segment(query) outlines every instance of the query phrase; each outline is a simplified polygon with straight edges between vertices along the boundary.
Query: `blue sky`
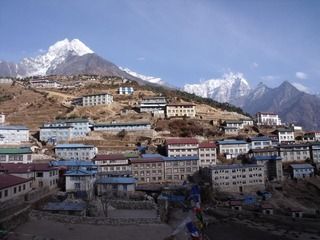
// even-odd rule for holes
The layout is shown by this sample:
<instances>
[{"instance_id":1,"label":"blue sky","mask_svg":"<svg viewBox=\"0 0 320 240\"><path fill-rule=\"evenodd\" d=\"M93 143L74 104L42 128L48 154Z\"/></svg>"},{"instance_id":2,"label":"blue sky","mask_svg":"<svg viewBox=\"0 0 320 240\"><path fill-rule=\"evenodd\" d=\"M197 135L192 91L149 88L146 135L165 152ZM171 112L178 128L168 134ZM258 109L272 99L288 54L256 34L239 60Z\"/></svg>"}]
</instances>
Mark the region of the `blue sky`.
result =
<instances>
[{"instance_id":1,"label":"blue sky","mask_svg":"<svg viewBox=\"0 0 320 240\"><path fill-rule=\"evenodd\" d=\"M313 92L320 92L320 0L280 0L269 1L249 0L230 0L226 1L202 0L105 0L98 1L88 0L53 0L49 1L37 0L0 0L0 59L14 61L18 61L24 57L37 55L41 49L46 49L58 40L78 38L98 54L120 66L127 67L142 74L160 77L171 84L178 86L212 78L218 78L230 71L243 73L253 87L262 81L269 86L276 86L285 80L306 86Z\"/></svg>"}]
</instances>

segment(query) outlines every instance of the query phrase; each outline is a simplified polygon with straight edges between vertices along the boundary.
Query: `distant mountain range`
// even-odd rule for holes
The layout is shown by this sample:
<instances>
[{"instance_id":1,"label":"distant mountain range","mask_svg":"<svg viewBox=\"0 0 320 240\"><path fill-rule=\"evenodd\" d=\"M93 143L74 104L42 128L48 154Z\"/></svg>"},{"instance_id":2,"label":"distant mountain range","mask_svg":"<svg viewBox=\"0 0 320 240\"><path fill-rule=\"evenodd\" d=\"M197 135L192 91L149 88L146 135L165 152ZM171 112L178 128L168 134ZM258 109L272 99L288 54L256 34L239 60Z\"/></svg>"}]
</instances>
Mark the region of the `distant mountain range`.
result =
<instances>
[{"instance_id":1,"label":"distant mountain range","mask_svg":"<svg viewBox=\"0 0 320 240\"><path fill-rule=\"evenodd\" d=\"M65 39L57 42L49 47L48 51L34 58L25 58L18 63L12 63L4 61L0 61L0 76L9 77L23 77L34 76L57 75L67 75L90 74L109 76L117 76L136 81L143 84L144 83L149 82L153 84L165 84L161 79L142 75L129 70L126 68L119 67L111 62L104 59L95 53L88 47L78 39L69 40Z\"/></svg>"}]
</instances>

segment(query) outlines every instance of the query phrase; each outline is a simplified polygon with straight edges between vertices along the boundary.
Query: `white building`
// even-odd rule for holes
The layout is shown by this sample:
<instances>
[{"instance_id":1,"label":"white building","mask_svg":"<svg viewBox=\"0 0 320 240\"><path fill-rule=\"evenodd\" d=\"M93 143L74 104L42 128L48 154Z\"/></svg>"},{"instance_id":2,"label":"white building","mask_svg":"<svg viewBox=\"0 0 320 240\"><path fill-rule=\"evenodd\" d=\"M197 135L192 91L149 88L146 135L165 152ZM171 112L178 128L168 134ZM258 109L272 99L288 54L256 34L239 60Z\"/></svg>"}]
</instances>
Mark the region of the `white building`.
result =
<instances>
[{"instance_id":1,"label":"white building","mask_svg":"<svg viewBox=\"0 0 320 240\"><path fill-rule=\"evenodd\" d=\"M32 161L32 150L28 147L24 147L22 148L0 148L0 163L31 163Z\"/></svg>"},{"instance_id":2,"label":"white building","mask_svg":"<svg viewBox=\"0 0 320 240\"><path fill-rule=\"evenodd\" d=\"M294 178L305 178L310 177L314 175L314 167L312 165L308 164L292 164L290 165L291 177Z\"/></svg>"},{"instance_id":3,"label":"white building","mask_svg":"<svg viewBox=\"0 0 320 240\"><path fill-rule=\"evenodd\" d=\"M91 171L79 169L80 170L71 170L66 172L65 175L66 179L66 183L65 187L67 192L85 192L90 199L93 194L94 186L94 185L96 178L96 173L95 171Z\"/></svg>"},{"instance_id":4,"label":"white building","mask_svg":"<svg viewBox=\"0 0 320 240\"><path fill-rule=\"evenodd\" d=\"M35 80L30 80L29 83L32 88L60 88L62 87L60 83L56 81L47 79L33 79Z\"/></svg>"},{"instance_id":5,"label":"white building","mask_svg":"<svg viewBox=\"0 0 320 240\"><path fill-rule=\"evenodd\" d=\"M54 143L58 142L69 141L73 139L74 138L73 133L73 127L71 126L42 126L44 127L40 127L40 141L50 142Z\"/></svg>"},{"instance_id":6,"label":"white building","mask_svg":"<svg viewBox=\"0 0 320 240\"><path fill-rule=\"evenodd\" d=\"M24 126L8 125L1 125L0 128L0 145L3 144L19 144L24 143L29 141L29 130L28 128Z\"/></svg>"},{"instance_id":7,"label":"white building","mask_svg":"<svg viewBox=\"0 0 320 240\"><path fill-rule=\"evenodd\" d=\"M246 154L249 150L248 144L246 141L240 140L229 139L220 141L216 142L218 143L219 154L222 154L226 156L226 157L235 158L239 156L240 155Z\"/></svg>"},{"instance_id":8,"label":"white building","mask_svg":"<svg viewBox=\"0 0 320 240\"><path fill-rule=\"evenodd\" d=\"M78 144L59 144L55 146L55 155L60 158L63 159L68 160L90 160L94 158L98 152L98 150L94 145Z\"/></svg>"},{"instance_id":9,"label":"white building","mask_svg":"<svg viewBox=\"0 0 320 240\"><path fill-rule=\"evenodd\" d=\"M134 193L135 191L136 179L135 179L131 177L104 177L97 180L96 183L97 192L98 196L104 195L125 196L129 196L129 195Z\"/></svg>"},{"instance_id":10,"label":"white building","mask_svg":"<svg viewBox=\"0 0 320 240\"><path fill-rule=\"evenodd\" d=\"M281 143L286 143L290 142L291 143L295 142L294 130L290 128L280 128L275 131L278 137L278 142Z\"/></svg>"},{"instance_id":11,"label":"white building","mask_svg":"<svg viewBox=\"0 0 320 240\"><path fill-rule=\"evenodd\" d=\"M147 112L162 111L160 110L164 111L167 104L167 101L165 97L144 97L141 101L139 105L140 112Z\"/></svg>"},{"instance_id":12,"label":"white building","mask_svg":"<svg viewBox=\"0 0 320 240\"><path fill-rule=\"evenodd\" d=\"M93 161L96 166L98 166L98 172L106 175L115 176L130 175L131 173L131 166L129 162L128 158L121 154L111 154L107 155L103 154L97 154L93 160Z\"/></svg>"},{"instance_id":13,"label":"white building","mask_svg":"<svg viewBox=\"0 0 320 240\"><path fill-rule=\"evenodd\" d=\"M172 139L166 139L166 144L167 156L170 157L174 157L193 156L198 156L199 152L199 144L197 140L192 138L176 138Z\"/></svg>"},{"instance_id":14,"label":"white building","mask_svg":"<svg viewBox=\"0 0 320 240\"><path fill-rule=\"evenodd\" d=\"M231 127L223 126L222 129L224 134L227 135L238 135L239 133L239 128L235 127Z\"/></svg>"},{"instance_id":15,"label":"white building","mask_svg":"<svg viewBox=\"0 0 320 240\"><path fill-rule=\"evenodd\" d=\"M217 155L217 147L214 143L210 142L203 142L199 144L199 155L198 153L199 159L199 166L202 167L206 167L214 165L216 165Z\"/></svg>"},{"instance_id":16,"label":"white building","mask_svg":"<svg viewBox=\"0 0 320 240\"><path fill-rule=\"evenodd\" d=\"M273 113L269 112L258 112L256 115L256 120L258 125L262 125L275 126L281 125L281 120L278 115L278 114Z\"/></svg>"},{"instance_id":17,"label":"white building","mask_svg":"<svg viewBox=\"0 0 320 240\"><path fill-rule=\"evenodd\" d=\"M304 134L304 141L314 142L317 141L317 142L320 141L320 133L319 131L316 131L312 132L308 132Z\"/></svg>"},{"instance_id":18,"label":"white building","mask_svg":"<svg viewBox=\"0 0 320 240\"><path fill-rule=\"evenodd\" d=\"M282 156L282 161L285 162L295 162L304 161L308 159L310 159L310 154L309 145L307 144L280 144L278 147L281 158Z\"/></svg>"},{"instance_id":19,"label":"white building","mask_svg":"<svg viewBox=\"0 0 320 240\"><path fill-rule=\"evenodd\" d=\"M14 81L10 78L0 78L0 84L12 84L13 82Z\"/></svg>"},{"instance_id":20,"label":"white building","mask_svg":"<svg viewBox=\"0 0 320 240\"><path fill-rule=\"evenodd\" d=\"M100 123L94 124L93 129L95 131L102 131L119 132L123 130L128 131L141 131L150 130L151 128L151 124L146 122L130 122L126 123Z\"/></svg>"},{"instance_id":21,"label":"white building","mask_svg":"<svg viewBox=\"0 0 320 240\"><path fill-rule=\"evenodd\" d=\"M250 164L246 165L238 164L234 164L230 165L218 165L211 168L211 176L213 188L225 192L241 192L239 193L248 192L255 192L259 190L264 190L265 186L264 170L263 166L260 166L256 164Z\"/></svg>"},{"instance_id":22,"label":"white building","mask_svg":"<svg viewBox=\"0 0 320 240\"><path fill-rule=\"evenodd\" d=\"M133 87L119 87L118 92L120 95L130 95L134 93L134 91Z\"/></svg>"},{"instance_id":23,"label":"white building","mask_svg":"<svg viewBox=\"0 0 320 240\"><path fill-rule=\"evenodd\" d=\"M191 103L171 103L166 105L166 116L167 118L176 117L185 117L194 118L196 115L196 105Z\"/></svg>"},{"instance_id":24,"label":"white building","mask_svg":"<svg viewBox=\"0 0 320 240\"><path fill-rule=\"evenodd\" d=\"M26 194L30 191L32 190L31 181L33 180L19 177L7 174L0 174L0 202L4 202L7 201L12 200L17 197L22 196Z\"/></svg>"},{"instance_id":25,"label":"white building","mask_svg":"<svg viewBox=\"0 0 320 240\"><path fill-rule=\"evenodd\" d=\"M316 165L317 169L320 169L320 143L311 143L310 146L310 155L312 162Z\"/></svg>"},{"instance_id":26,"label":"white building","mask_svg":"<svg viewBox=\"0 0 320 240\"><path fill-rule=\"evenodd\" d=\"M269 137L265 136L258 136L260 137L255 137L249 138L249 149L257 149L272 148L273 146L272 141Z\"/></svg>"},{"instance_id":27,"label":"white building","mask_svg":"<svg viewBox=\"0 0 320 240\"><path fill-rule=\"evenodd\" d=\"M244 127L243 121L242 120L236 121L238 120L226 120L223 125L226 127L231 128L243 129Z\"/></svg>"},{"instance_id":28,"label":"white building","mask_svg":"<svg viewBox=\"0 0 320 240\"><path fill-rule=\"evenodd\" d=\"M107 93L104 93L100 94L94 94L90 95L82 96L82 106L89 106L104 105L108 105L112 103L113 101L113 96Z\"/></svg>"}]
</instances>

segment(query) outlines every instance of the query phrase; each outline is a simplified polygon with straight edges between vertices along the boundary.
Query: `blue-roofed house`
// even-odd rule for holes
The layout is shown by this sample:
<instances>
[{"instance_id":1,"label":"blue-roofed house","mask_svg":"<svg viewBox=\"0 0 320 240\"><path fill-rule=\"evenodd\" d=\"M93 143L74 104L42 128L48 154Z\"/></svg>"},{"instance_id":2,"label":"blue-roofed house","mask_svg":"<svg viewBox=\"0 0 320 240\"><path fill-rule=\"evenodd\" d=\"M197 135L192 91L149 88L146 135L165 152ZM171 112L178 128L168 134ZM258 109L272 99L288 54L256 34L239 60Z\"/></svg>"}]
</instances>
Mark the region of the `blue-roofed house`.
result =
<instances>
[{"instance_id":1,"label":"blue-roofed house","mask_svg":"<svg viewBox=\"0 0 320 240\"><path fill-rule=\"evenodd\" d=\"M94 191L94 185L96 178L96 171L79 169L77 170L70 170L65 172L66 183L65 188L66 192L71 192L76 194L79 193L85 193L86 197L90 199L93 195Z\"/></svg>"},{"instance_id":2,"label":"blue-roofed house","mask_svg":"<svg viewBox=\"0 0 320 240\"><path fill-rule=\"evenodd\" d=\"M187 180L188 176L192 176L193 174L199 170L199 157L197 156L185 156L181 157L163 157L165 170L164 169L165 175L165 181L171 183L178 183L178 184Z\"/></svg>"},{"instance_id":3,"label":"blue-roofed house","mask_svg":"<svg viewBox=\"0 0 320 240\"><path fill-rule=\"evenodd\" d=\"M94 145L78 144L59 144L55 146L55 155L60 158L62 159L66 159L73 160L71 159L82 160L91 160L95 157L98 152L98 150Z\"/></svg>"},{"instance_id":4,"label":"blue-roofed house","mask_svg":"<svg viewBox=\"0 0 320 240\"><path fill-rule=\"evenodd\" d=\"M249 149L248 147L248 143L247 142L243 140L227 139L226 140L222 140L217 142L219 154L223 154L224 155L228 158L236 158L240 155L247 154Z\"/></svg>"},{"instance_id":5,"label":"blue-roofed house","mask_svg":"<svg viewBox=\"0 0 320 240\"><path fill-rule=\"evenodd\" d=\"M52 166L64 168L67 170L79 170L77 169L92 171L97 171L97 167L93 162L84 160L60 160L58 161L51 161L50 164Z\"/></svg>"},{"instance_id":6,"label":"blue-roofed house","mask_svg":"<svg viewBox=\"0 0 320 240\"><path fill-rule=\"evenodd\" d=\"M282 181L283 179L283 173L282 158L279 156L273 155L275 156L256 156L251 159L255 164L259 165L264 167L264 175L266 180L269 181L277 180L278 181Z\"/></svg>"},{"instance_id":7,"label":"blue-roofed house","mask_svg":"<svg viewBox=\"0 0 320 240\"><path fill-rule=\"evenodd\" d=\"M301 178L306 178L310 177L314 175L314 167L310 164L292 164L290 165L290 169L291 177L294 178L298 179Z\"/></svg>"},{"instance_id":8,"label":"blue-roofed house","mask_svg":"<svg viewBox=\"0 0 320 240\"><path fill-rule=\"evenodd\" d=\"M86 211L87 205L85 202L77 200L78 201L74 201L66 200L63 202L49 202L43 206L42 210L45 211L52 213L62 214L71 215L82 216L86 216Z\"/></svg>"},{"instance_id":9,"label":"blue-roofed house","mask_svg":"<svg viewBox=\"0 0 320 240\"><path fill-rule=\"evenodd\" d=\"M29 130L27 127L19 125L0 125L0 145L3 144L20 144L25 142L29 142Z\"/></svg>"},{"instance_id":10,"label":"blue-roofed house","mask_svg":"<svg viewBox=\"0 0 320 240\"><path fill-rule=\"evenodd\" d=\"M255 137L252 137L248 139L249 145L249 149L258 149L271 148L273 146L272 141L268 136L259 136Z\"/></svg>"},{"instance_id":11,"label":"blue-roofed house","mask_svg":"<svg viewBox=\"0 0 320 240\"><path fill-rule=\"evenodd\" d=\"M124 196L128 196L133 193L135 192L136 179L132 177L104 177L97 180L96 183L97 194L100 196L103 195Z\"/></svg>"}]
</instances>

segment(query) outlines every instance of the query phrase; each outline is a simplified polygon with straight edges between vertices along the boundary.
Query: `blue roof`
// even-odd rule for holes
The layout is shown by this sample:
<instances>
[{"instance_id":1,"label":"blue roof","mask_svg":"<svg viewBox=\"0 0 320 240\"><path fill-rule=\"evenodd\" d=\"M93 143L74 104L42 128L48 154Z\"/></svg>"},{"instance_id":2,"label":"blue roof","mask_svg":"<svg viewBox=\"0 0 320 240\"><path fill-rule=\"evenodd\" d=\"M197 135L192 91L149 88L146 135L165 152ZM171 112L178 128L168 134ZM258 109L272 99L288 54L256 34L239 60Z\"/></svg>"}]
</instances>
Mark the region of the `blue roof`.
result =
<instances>
[{"instance_id":1,"label":"blue roof","mask_svg":"<svg viewBox=\"0 0 320 240\"><path fill-rule=\"evenodd\" d=\"M56 148L92 148L96 147L94 145L78 144L59 144L54 147Z\"/></svg>"},{"instance_id":2,"label":"blue roof","mask_svg":"<svg viewBox=\"0 0 320 240\"><path fill-rule=\"evenodd\" d=\"M0 128L0 130L29 130L26 126L20 125L1 125Z\"/></svg>"},{"instance_id":3,"label":"blue roof","mask_svg":"<svg viewBox=\"0 0 320 240\"><path fill-rule=\"evenodd\" d=\"M261 136L259 137L253 137L249 139L252 141L271 141L271 139L267 136Z\"/></svg>"},{"instance_id":4,"label":"blue roof","mask_svg":"<svg viewBox=\"0 0 320 240\"><path fill-rule=\"evenodd\" d=\"M226 140L218 141L218 145L226 145L241 144L247 144L247 142L243 140L239 140L231 139L230 140Z\"/></svg>"},{"instance_id":5,"label":"blue roof","mask_svg":"<svg viewBox=\"0 0 320 240\"><path fill-rule=\"evenodd\" d=\"M106 178L101 178L96 181L97 184L132 184L136 183L136 179L135 179L131 177L104 177Z\"/></svg>"},{"instance_id":6,"label":"blue roof","mask_svg":"<svg viewBox=\"0 0 320 240\"><path fill-rule=\"evenodd\" d=\"M166 157L160 154L142 154L142 158L163 158Z\"/></svg>"},{"instance_id":7,"label":"blue roof","mask_svg":"<svg viewBox=\"0 0 320 240\"><path fill-rule=\"evenodd\" d=\"M218 170L231 169L244 168L261 167L262 167L262 166L255 164L231 164L229 165L217 165L212 167L213 170Z\"/></svg>"},{"instance_id":8,"label":"blue roof","mask_svg":"<svg viewBox=\"0 0 320 240\"><path fill-rule=\"evenodd\" d=\"M278 156L257 156L253 157L253 160L261 161L276 160L282 160L282 158Z\"/></svg>"},{"instance_id":9,"label":"blue roof","mask_svg":"<svg viewBox=\"0 0 320 240\"><path fill-rule=\"evenodd\" d=\"M181 161L190 160L188 161L195 160L199 160L199 157L197 156L184 156L182 157L163 157L163 160L166 161Z\"/></svg>"},{"instance_id":10,"label":"blue roof","mask_svg":"<svg viewBox=\"0 0 320 240\"><path fill-rule=\"evenodd\" d=\"M85 176L94 175L98 172L94 171L92 171L80 169L76 169L78 170L70 170L68 171L63 175L68 176Z\"/></svg>"},{"instance_id":11,"label":"blue roof","mask_svg":"<svg viewBox=\"0 0 320 240\"><path fill-rule=\"evenodd\" d=\"M310 164L291 164L290 166L295 169L312 168L313 170L314 167Z\"/></svg>"},{"instance_id":12,"label":"blue roof","mask_svg":"<svg viewBox=\"0 0 320 240\"><path fill-rule=\"evenodd\" d=\"M93 162L84 160L60 160L58 161L52 161L50 162L52 166L96 166Z\"/></svg>"}]
</instances>

